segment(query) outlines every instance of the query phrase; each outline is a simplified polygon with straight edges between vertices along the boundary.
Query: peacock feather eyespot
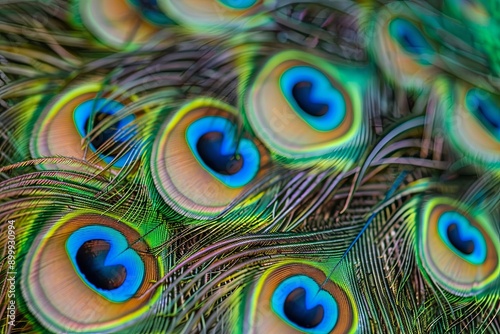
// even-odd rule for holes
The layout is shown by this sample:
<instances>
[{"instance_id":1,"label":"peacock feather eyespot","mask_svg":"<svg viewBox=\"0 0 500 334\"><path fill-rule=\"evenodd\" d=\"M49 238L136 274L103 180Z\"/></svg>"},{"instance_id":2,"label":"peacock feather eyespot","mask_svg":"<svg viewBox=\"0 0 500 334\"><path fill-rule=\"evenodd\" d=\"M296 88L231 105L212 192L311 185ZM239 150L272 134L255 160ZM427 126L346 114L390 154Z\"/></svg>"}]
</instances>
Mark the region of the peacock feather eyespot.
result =
<instances>
[{"instance_id":1,"label":"peacock feather eyespot","mask_svg":"<svg viewBox=\"0 0 500 334\"><path fill-rule=\"evenodd\" d=\"M413 55L422 65L430 65L431 63L427 58L433 59L432 58L435 52L432 47L417 26L408 19L400 18L395 18L389 22L389 32L394 39L404 50L408 54Z\"/></svg>"},{"instance_id":2,"label":"peacock feather eyespot","mask_svg":"<svg viewBox=\"0 0 500 334\"><path fill-rule=\"evenodd\" d=\"M500 277L500 244L497 232L494 228L494 220L485 213L466 210L463 203L458 202L446 197L434 197L421 205L418 222L419 229L418 238L419 260L430 280L438 284L451 293L462 296L478 295L488 290Z\"/></svg>"},{"instance_id":3,"label":"peacock feather eyespot","mask_svg":"<svg viewBox=\"0 0 500 334\"><path fill-rule=\"evenodd\" d=\"M301 261L286 261L269 269L260 276L257 282L245 291L244 306L240 311L238 323L238 333L259 333L270 332L295 333L354 333L357 329L358 314L357 309L352 295L338 278L331 278L327 280L324 271L319 267L309 262Z\"/></svg>"},{"instance_id":4,"label":"peacock feather eyespot","mask_svg":"<svg viewBox=\"0 0 500 334\"><path fill-rule=\"evenodd\" d=\"M237 121L237 114L233 107L213 99L200 98L188 103L167 120L155 141L151 159L151 170L156 188L167 204L179 212L188 216L210 218L220 213L258 178L264 173L264 168L268 163L269 159L265 150L256 140L244 134L238 134Z\"/></svg>"},{"instance_id":5,"label":"peacock feather eyespot","mask_svg":"<svg viewBox=\"0 0 500 334\"><path fill-rule=\"evenodd\" d=\"M158 280L163 270L160 262L149 251L149 246L132 226L114 217L87 210L78 210L60 217L55 223L37 237L30 247L22 269L21 289L27 306L42 325L56 332L80 332L89 333L115 331L145 315L151 304L157 300L159 294L148 292L154 282Z\"/></svg>"},{"instance_id":6,"label":"peacock feather eyespot","mask_svg":"<svg viewBox=\"0 0 500 334\"><path fill-rule=\"evenodd\" d=\"M97 84L85 84L66 92L54 100L39 117L38 123L34 130L30 145L31 153L34 158L61 156L83 159L98 164L104 168L112 163L112 170L117 171L133 162L139 155L140 143L136 138L139 132L137 125L137 116L133 114L121 114L125 107L124 103L130 103L126 100L121 102L101 96L101 86Z\"/></svg>"},{"instance_id":7,"label":"peacock feather eyespot","mask_svg":"<svg viewBox=\"0 0 500 334\"><path fill-rule=\"evenodd\" d=\"M73 0L76 13L73 18L76 25L82 26L90 32L99 41L109 47L121 50L134 50L149 42L154 35L159 31L158 25L167 24L169 19L160 12L154 9L154 1L145 1L152 6L147 6L140 0L108 0L104 1L96 0ZM143 10L137 10L139 4ZM145 20L141 15L141 14L147 19Z\"/></svg>"},{"instance_id":8,"label":"peacock feather eyespot","mask_svg":"<svg viewBox=\"0 0 500 334\"><path fill-rule=\"evenodd\" d=\"M78 132L83 139L90 135L88 129L96 128L104 121L111 116L116 115L124 108L124 105L116 101L103 98L96 98L84 102L78 105L74 111L74 121ZM120 151L115 147L106 147L106 143L110 140L114 140L117 144L129 142L137 135L137 129L133 124L136 117L133 115L128 115L103 131L100 135L90 141L89 148L95 153L106 163L110 164ZM118 161L114 162L113 166L119 168L123 167L127 162L134 158L135 150L120 157ZM97 153L102 150L102 153Z\"/></svg>"},{"instance_id":9,"label":"peacock feather eyespot","mask_svg":"<svg viewBox=\"0 0 500 334\"><path fill-rule=\"evenodd\" d=\"M461 214L455 211L449 211L442 214L438 219L437 228L438 228L438 232L447 246L456 254L465 260L473 264L478 265L483 264L486 259L487 253L485 238L481 234L478 229L474 227L469 223L468 219Z\"/></svg>"},{"instance_id":10,"label":"peacock feather eyespot","mask_svg":"<svg viewBox=\"0 0 500 334\"><path fill-rule=\"evenodd\" d=\"M449 81L440 81L436 84L436 88L439 98L439 107L442 114L442 120L444 128L449 134L450 143L453 148L467 158L470 162L488 169L492 168L496 170L500 168L500 96L458 81L452 85Z\"/></svg>"},{"instance_id":11,"label":"peacock feather eyespot","mask_svg":"<svg viewBox=\"0 0 500 334\"><path fill-rule=\"evenodd\" d=\"M188 29L193 30L198 33L223 33L227 29L246 29L259 26L269 21L268 17L264 11L265 7L274 2L274 0L192 0L181 0L177 1L163 0L158 0L158 4L163 11L181 25Z\"/></svg>"},{"instance_id":12,"label":"peacock feather eyespot","mask_svg":"<svg viewBox=\"0 0 500 334\"><path fill-rule=\"evenodd\" d=\"M296 66L289 69L284 72L280 79L280 87L287 101L302 119L315 130L324 132L333 130L340 126L346 116L346 103L341 91L332 86L327 76L319 70L312 67L304 66ZM323 96L329 96L328 100Z\"/></svg>"},{"instance_id":13,"label":"peacock feather eyespot","mask_svg":"<svg viewBox=\"0 0 500 334\"><path fill-rule=\"evenodd\" d=\"M363 112L367 112L364 98L371 80L370 76L371 70L364 68L353 68L342 65L336 65L316 56L297 51L284 51L272 57L257 74L248 91L245 103L246 118L254 131L266 146L282 161L291 166L299 167L314 164L320 161L327 167L342 168L359 157L360 148L369 136L369 128L365 126Z\"/></svg>"},{"instance_id":14,"label":"peacock feather eyespot","mask_svg":"<svg viewBox=\"0 0 500 334\"><path fill-rule=\"evenodd\" d=\"M409 89L421 88L431 81L433 77L440 73L440 69L436 65L439 60L434 44L424 30L424 23L416 17L417 14L411 15L409 13L419 13L419 15L426 15L418 12L420 12L418 5L406 3L403 5L397 3L393 3L388 5L377 14L377 18L374 22L373 31L374 35L369 43L369 47L377 62L386 75L399 85Z\"/></svg>"}]
</instances>

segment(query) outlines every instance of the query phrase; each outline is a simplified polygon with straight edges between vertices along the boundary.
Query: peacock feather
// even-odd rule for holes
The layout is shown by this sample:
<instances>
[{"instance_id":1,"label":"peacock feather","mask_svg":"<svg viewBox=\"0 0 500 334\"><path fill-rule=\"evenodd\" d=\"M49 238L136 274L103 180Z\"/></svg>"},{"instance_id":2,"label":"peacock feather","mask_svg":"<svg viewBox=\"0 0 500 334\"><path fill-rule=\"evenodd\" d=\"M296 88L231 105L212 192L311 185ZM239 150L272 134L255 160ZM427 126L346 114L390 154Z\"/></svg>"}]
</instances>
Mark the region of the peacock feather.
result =
<instances>
[{"instance_id":1,"label":"peacock feather","mask_svg":"<svg viewBox=\"0 0 500 334\"><path fill-rule=\"evenodd\" d=\"M4 333L277 333L500 333L500 112L499 3L492 0L432 1L347 0L239 0L0 0L0 325Z\"/></svg>"}]
</instances>

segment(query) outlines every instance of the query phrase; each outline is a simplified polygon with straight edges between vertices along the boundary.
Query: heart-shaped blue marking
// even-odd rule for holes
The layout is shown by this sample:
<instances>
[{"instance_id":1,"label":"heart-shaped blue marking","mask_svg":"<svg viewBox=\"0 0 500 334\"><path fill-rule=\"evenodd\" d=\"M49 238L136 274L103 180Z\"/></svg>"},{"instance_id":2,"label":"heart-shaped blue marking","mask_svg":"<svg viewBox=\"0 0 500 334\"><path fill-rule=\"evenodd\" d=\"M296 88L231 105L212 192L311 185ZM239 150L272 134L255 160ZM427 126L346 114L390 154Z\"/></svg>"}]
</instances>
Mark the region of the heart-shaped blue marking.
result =
<instances>
[{"instance_id":1,"label":"heart-shaped blue marking","mask_svg":"<svg viewBox=\"0 0 500 334\"><path fill-rule=\"evenodd\" d=\"M190 124L186 131L186 141L193 154L202 167L227 186L232 188L236 188L244 186L254 179L259 170L260 164L260 156L258 148L251 140L244 138L238 139L236 135L236 127L228 120L222 117L214 116L208 116L197 120Z\"/></svg>"},{"instance_id":2,"label":"heart-shaped blue marking","mask_svg":"<svg viewBox=\"0 0 500 334\"><path fill-rule=\"evenodd\" d=\"M99 294L110 301L118 303L127 301L135 295L142 283L145 276L145 269L144 264L140 256L129 245L125 237L118 231L109 227L98 225L94 225L81 228L72 233L66 242L66 250L73 266L75 270L86 285Z\"/></svg>"},{"instance_id":3,"label":"heart-shaped blue marking","mask_svg":"<svg viewBox=\"0 0 500 334\"><path fill-rule=\"evenodd\" d=\"M74 111L73 117L75 125L80 136L84 137L88 136L91 117L93 117L92 127L94 128L105 118L114 115L125 107L117 101L101 98L86 101L77 106ZM108 128L90 142L89 147L95 153L107 140L111 139L118 144L131 140L137 133L135 125L130 125L135 119L135 115L128 115ZM128 162L136 158L138 154L138 145L132 144L132 148L113 164L114 167L121 168ZM107 163L110 163L115 157L113 153L118 153L122 148L111 147L98 156Z\"/></svg>"},{"instance_id":4,"label":"heart-shaped blue marking","mask_svg":"<svg viewBox=\"0 0 500 334\"><path fill-rule=\"evenodd\" d=\"M405 51L417 57L419 62L424 65L429 65L431 58L435 54L434 50L427 40L416 26L408 20L400 18L396 18L390 22L389 27L390 33Z\"/></svg>"},{"instance_id":5,"label":"heart-shaped blue marking","mask_svg":"<svg viewBox=\"0 0 500 334\"><path fill-rule=\"evenodd\" d=\"M333 330L338 320L339 312L337 302L329 292L322 290L316 281L309 277L304 275L297 275L288 278L279 284L272 296L271 302L271 306L274 312L291 326L297 329L311 334L328 333Z\"/></svg>"},{"instance_id":6,"label":"heart-shaped blue marking","mask_svg":"<svg viewBox=\"0 0 500 334\"><path fill-rule=\"evenodd\" d=\"M314 129L318 131L331 131L338 127L342 122L346 115L346 103L342 94L338 89L334 87L326 75L316 68L305 66L295 66L285 71L280 78L280 86L285 98L298 115L308 124Z\"/></svg>"},{"instance_id":7,"label":"heart-shaped blue marking","mask_svg":"<svg viewBox=\"0 0 500 334\"><path fill-rule=\"evenodd\" d=\"M480 230L473 226L466 217L457 212L451 211L447 211L440 216L438 220L438 233L449 248L456 254L465 260L473 264L478 265L483 264L486 259L487 253L487 248L486 241Z\"/></svg>"},{"instance_id":8,"label":"heart-shaped blue marking","mask_svg":"<svg viewBox=\"0 0 500 334\"><path fill-rule=\"evenodd\" d=\"M490 94L485 91L478 89L471 89L466 95L466 106L472 113L481 123L496 139L500 141L500 109L497 103L494 102Z\"/></svg>"}]
</instances>

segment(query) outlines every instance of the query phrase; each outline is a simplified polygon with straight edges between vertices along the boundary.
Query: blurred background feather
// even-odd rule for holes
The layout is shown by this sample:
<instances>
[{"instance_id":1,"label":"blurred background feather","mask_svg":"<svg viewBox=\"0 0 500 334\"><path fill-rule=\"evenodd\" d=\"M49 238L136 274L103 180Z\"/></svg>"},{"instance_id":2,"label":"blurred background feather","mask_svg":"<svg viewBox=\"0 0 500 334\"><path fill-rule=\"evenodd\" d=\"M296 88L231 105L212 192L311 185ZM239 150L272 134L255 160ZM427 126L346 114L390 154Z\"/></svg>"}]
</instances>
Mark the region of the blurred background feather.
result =
<instances>
[{"instance_id":1,"label":"blurred background feather","mask_svg":"<svg viewBox=\"0 0 500 334\"><path fill-rule=\"evenodd\" d=\"M496 0L357 1L103 0L0 0L0 225L1 329L10 333L500 333L500 58L500 5ZM8 231L11 219L15 228L15 283L12 289ZM16 311L7 309L13 299Z\"/></svg>"}]
</instances>

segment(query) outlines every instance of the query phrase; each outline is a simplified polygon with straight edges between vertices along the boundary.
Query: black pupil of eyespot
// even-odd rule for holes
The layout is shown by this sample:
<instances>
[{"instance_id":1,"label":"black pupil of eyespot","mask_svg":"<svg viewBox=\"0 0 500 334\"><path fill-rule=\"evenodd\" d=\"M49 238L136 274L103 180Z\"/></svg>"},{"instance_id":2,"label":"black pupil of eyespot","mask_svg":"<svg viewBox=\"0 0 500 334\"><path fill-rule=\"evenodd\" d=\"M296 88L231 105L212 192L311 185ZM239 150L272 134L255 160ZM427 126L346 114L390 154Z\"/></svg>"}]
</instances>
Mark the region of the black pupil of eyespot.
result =
<instances>
[{"instance_id":1,"label":"black pupil of eyespot","mask_svg":"<svg viewBox=\"0 0 500 334\"><path fill-rule=\"evenodd\" d=\"M205 164L210 168L218 173L225 175L233 175L240 171L244 162L244 158L235 153L229 154L221 154L221 148L224 137L224 134L220 132L214 131L213 132L209 132L200 137L197 143L196 147L199 155Z\"/></svg>"},{"instance_id":2,"label":"black pupil of eyespot","mask_svg":"<svg viewBox=\"0 0 500 334\"><path fill-rule=\"evenodd\" d=\"M119 131L118 122L114 122L109 126L107 127L101 132L97 136L91 135L91 142L92 146L102 154L110 156L118 154L119 148L116 144L109 141L115 139L118 131ZM110 117L107 113L98 112L94 115L92 123L90 127L90 117L85 123L85 129L91 129L95 128L99 126L101 122Z\"/></svg>"},{"instance_id":3,"label":"black pupil of eyespot","mask_svg":"<svg viewBox=\"0 0 500 334\"><path fill-rule=\"evenodd\" d=\"M85 241L76 253L76 263L80 271L91 284L100 289L105 290L112 290L121 286L125 281L127 274L126 268L122 265L109 265L107 266L104 264L110 249L110 245L107 241L99 239Z\"/></svg>"},{"instance_id":4,"label":"black pupil of eyespot","mask_svg":"<svg viewBox=\"0 0 500 334\"><path fill-rule=\"evenodd\" d=\"M312 116L316 116L317 117L325 115L328 111L329 107L328 104L319 103L312 101L311 96L313 89L313 84L307 81L303 81L295 84L292 89L292 95L300 108L305 112Z\"/></svg>"},{"instance_id":5,"label":"black pupil of eyespot","mask_svg":"<svg viewBox=\"0 0 500 334\"><path fill-rule=\"evenodd\" d=\"M448 238L453 246L459 251L464 254L469 255L473 253L475 248L474 242L471 240L464 240L460 234L459 231L459 226L455 223L453 223L448 226L447 230L447 234Z\"/></svg>"},{"instance_id":6,"label":"black pupil of eyespot","mask_svg":"<svg viewBox=\"0 0 500 334\"><path fill-rule=\"evenodd\" d=\"M324 317L324 309L322 305L317 305L311 308L307 308L306 303L306 292L304 288L296 288L288 295L285 301L284 308L284 312L288 319L298 325L304 328L313 328L318 326L322 321Z\"/></svg>"}]
</instances>

